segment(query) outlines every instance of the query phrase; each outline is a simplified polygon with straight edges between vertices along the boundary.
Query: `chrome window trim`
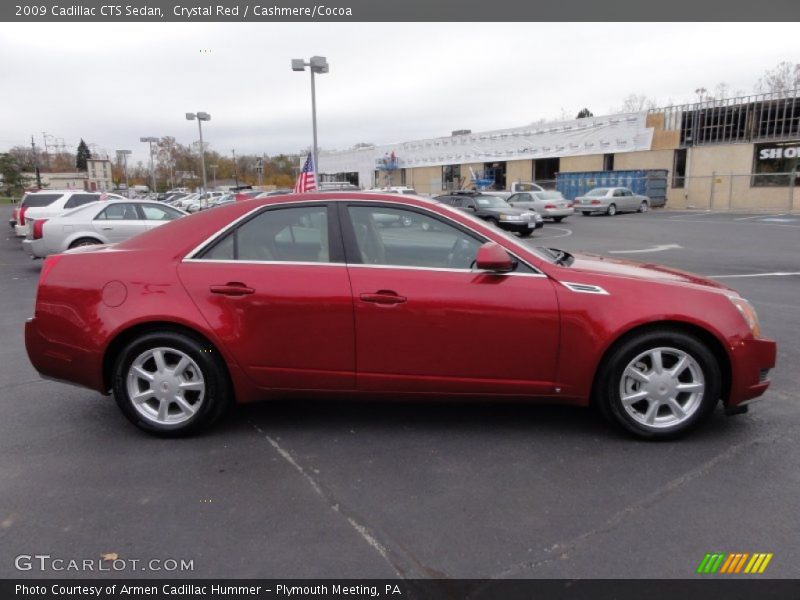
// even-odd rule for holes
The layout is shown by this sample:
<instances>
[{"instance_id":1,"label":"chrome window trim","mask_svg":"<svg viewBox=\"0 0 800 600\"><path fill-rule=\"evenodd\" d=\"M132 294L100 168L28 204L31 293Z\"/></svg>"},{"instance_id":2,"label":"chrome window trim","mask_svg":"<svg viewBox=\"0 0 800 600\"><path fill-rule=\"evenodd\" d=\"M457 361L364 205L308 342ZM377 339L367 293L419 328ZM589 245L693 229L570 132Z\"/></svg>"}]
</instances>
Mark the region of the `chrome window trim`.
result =
<instances>
[{"instance_id":1,"label":"chrome window trim","mask_svg":"<svg viewBox=\"0 0 800 600\"><path fill-rule=\"evenodd\" d=\"M262 205L242 215L214 234L196 246L184 256L181 262L225 262L251 264L309 264L313 265L332 264L345 264L349 267L363 267L435 270L451 271L450 269L429 267L414 267L398 265L365 265L361 264L283 261L253 261L200 259L193 257L207 246L226 234L239 223L257 212L268 208L282 206L298 207L329 202L330 200L352 202L361 202L369 204L382 203L380 199L349 198L345 196L338 195L334 197L331 191L332 198L328 199L273 203ZM504 246L504 249L513 257L534 271L534 273L502 273L506 275L548 277L542 271ZM425 206L409 205L398 202L398 207L392 207L393 202L384 202L388 208L398 208L409 207L422 210L449 221L454 220ZM486 238L486 236L465 224L455 221L459 225L465 227L487 242L492 240ZM477 271L470 269L459 269L458 271L481 273L488 273L488 271ZM515 244L528 250L520 243L514 242ZM433 200L428 200L433 204Z\"/></svg>"}]
</instances>

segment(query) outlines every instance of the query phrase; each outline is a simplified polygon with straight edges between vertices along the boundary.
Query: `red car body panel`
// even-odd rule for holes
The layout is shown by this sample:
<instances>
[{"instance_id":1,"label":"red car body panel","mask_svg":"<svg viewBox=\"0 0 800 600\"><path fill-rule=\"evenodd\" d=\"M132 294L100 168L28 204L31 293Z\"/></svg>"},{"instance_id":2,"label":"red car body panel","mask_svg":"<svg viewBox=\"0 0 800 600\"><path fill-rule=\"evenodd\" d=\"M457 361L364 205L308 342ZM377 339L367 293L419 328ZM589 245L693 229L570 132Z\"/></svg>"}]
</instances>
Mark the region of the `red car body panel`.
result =
<instances>
[{"instance_id":1,"label":"red car body panel","mask_svg":"<svg viewBox=\"0 0 800 600\"><path fill-rule=\"evenodd\" d=\"M107 393L110 387L105 368L114 357L108 355L116 339L134 327L156 322L186 327L205 337L226 362L237 402L247 402L282 393L317 391L337 395L473 395L555 399L561 402L587 405L602 357L617 339L635 328L667 321L701 329L719 343L730 365L730 392L724 400L730 407L762 394L769 384L761 373L775 365L776 346L771 340L756 339L727 295L736 293L718 283L674 269L581 255L569 267L551 263L522 243L512 241L488 225L454 209L409 196L329 193L285 196L236 202L177 220L109 248L92 247L46 259L33 318L26 325L26 345L31 362L40 373ZM337 198L417 206L463 224L502 246L540 273L503 275L454 270L336 264L219 262L183 260L191 251L228 224L263 206L303 201L332 202ZM250 287L254 293L238 296L219 294L210 288L232 284ZM576 290L567 284L595 286L594 294ZM386 295L404 299L383 301Z\"/></svg>"}]
</instances>

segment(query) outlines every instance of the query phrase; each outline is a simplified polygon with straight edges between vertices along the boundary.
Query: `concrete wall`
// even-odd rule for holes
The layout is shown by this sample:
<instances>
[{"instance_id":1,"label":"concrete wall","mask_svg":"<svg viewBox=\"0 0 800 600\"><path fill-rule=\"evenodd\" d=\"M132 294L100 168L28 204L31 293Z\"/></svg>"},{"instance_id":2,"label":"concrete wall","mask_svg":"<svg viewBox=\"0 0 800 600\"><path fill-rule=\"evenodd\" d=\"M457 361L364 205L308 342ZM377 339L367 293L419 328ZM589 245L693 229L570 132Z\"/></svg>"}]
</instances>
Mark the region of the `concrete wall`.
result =
<instances>
[{"instance_id":1,"label":"concrete wall","mask_svg":"<svg viewBox=\"0 0 800 600\"><path fill-rule=\"evenodd\" d=\"M793 198L789 197L792 191L789 187L752 187L750 175L753 163L754 144L741 144L715 145L689 149L687 156L687 184L685 194L686 205L692 205L699 208L718 209L792 210L800 209L800 189L794 189Z\"/></svg>"},{"instance_id":2,"label":"concrete wall","mask_svg":"<svg viewBox=\"0 0 800 600\"><path fill-rule=\"evenodd\" d=\"M511 161L507 161L506 182L507 189L510 188L511 182L518 181L526 182L531 181L532 173L532 160L515 160Z\"/></svg>"},{"instance_id":3,"label":"concrete wall","mask_svg":"<svg viewBox=\"0 0 800 600\"><path fill-rule=\"evenodd\" d=\"M561 157L558 169L562 172L572 172L599 171L603 170L604 157L603 153L598 155L574 156Z\"/></svg>"}]
</instances>

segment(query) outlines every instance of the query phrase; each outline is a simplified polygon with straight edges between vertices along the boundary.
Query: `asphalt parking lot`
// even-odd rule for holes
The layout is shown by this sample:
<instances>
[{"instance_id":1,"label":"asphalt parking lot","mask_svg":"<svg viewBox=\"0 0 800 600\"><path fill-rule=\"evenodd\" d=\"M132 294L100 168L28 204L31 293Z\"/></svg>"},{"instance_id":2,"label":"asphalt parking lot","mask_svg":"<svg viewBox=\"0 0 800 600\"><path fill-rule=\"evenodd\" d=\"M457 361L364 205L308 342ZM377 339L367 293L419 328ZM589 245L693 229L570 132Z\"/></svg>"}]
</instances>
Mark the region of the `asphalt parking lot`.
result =
<instances>
[{"instance_id":1,"label":"asphalt parking lot","mask_svg":"<svg viewBox=\"0 0 800 600\"><path fill-rule=\"evenodd\" d=\"M800 577L800 520L796 517L800 489L800 251L800 215L755 215L657 211L614 217L574 217L539 231L529 243L661 263L720 278L755 303L766 335L779 340L778 364L770 391L746 415L730 418L718 411L705 427L683 440L665 443L638 442L616 432L589 410L560 407L482 404L278 403L241 407L207 435L181 440L155 439L130 426L109 397L41 379L28 362L23 343L23 323L32 311L40 264L29 259L7 229L0 243L0 577L84 576L92 573L15 570L15 557L25 553L80 559L115 553L122 559L193 559L194 571L166 575L194 577L332 577L691 578L706 552L774 552L765 577ZM166 574L135 570L121 575L152 577ZM2 206L0 216L5 223L11 207Z\"/></svg>"}]
</instances>

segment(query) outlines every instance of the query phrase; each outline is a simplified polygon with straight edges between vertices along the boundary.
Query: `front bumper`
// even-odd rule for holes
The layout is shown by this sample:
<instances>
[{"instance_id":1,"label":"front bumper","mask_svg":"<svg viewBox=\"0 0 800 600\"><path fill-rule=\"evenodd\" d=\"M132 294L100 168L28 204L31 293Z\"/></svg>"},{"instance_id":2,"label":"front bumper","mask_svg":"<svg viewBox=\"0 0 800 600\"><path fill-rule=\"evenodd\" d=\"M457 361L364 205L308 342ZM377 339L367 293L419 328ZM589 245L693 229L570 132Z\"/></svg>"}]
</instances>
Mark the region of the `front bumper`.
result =
<instances>
[{"instance_id":1,"label":"front bumper","mask_svg":"<svg viewBox=\"0 0 800 600\"><path fill-rule=\"evenodd\" d=\"M499 221L498 226L507 231L515 232L532 231L543 227L543 222L532 220L530 221Z\"/></svg>"},{"instance_id":2,"label":"front bumper","mask_svg":"<svg viewBox=\"0 0 800 600\"><path fill-rule=\"evenodd\" d=\"M731 390L726 406L733 407L763 395L769 386L768 372L775 367L776 362L777 346L773 340L749 338L741 340L731 350L731 363L732 371Z\"/></svg>"}]
</instances>

